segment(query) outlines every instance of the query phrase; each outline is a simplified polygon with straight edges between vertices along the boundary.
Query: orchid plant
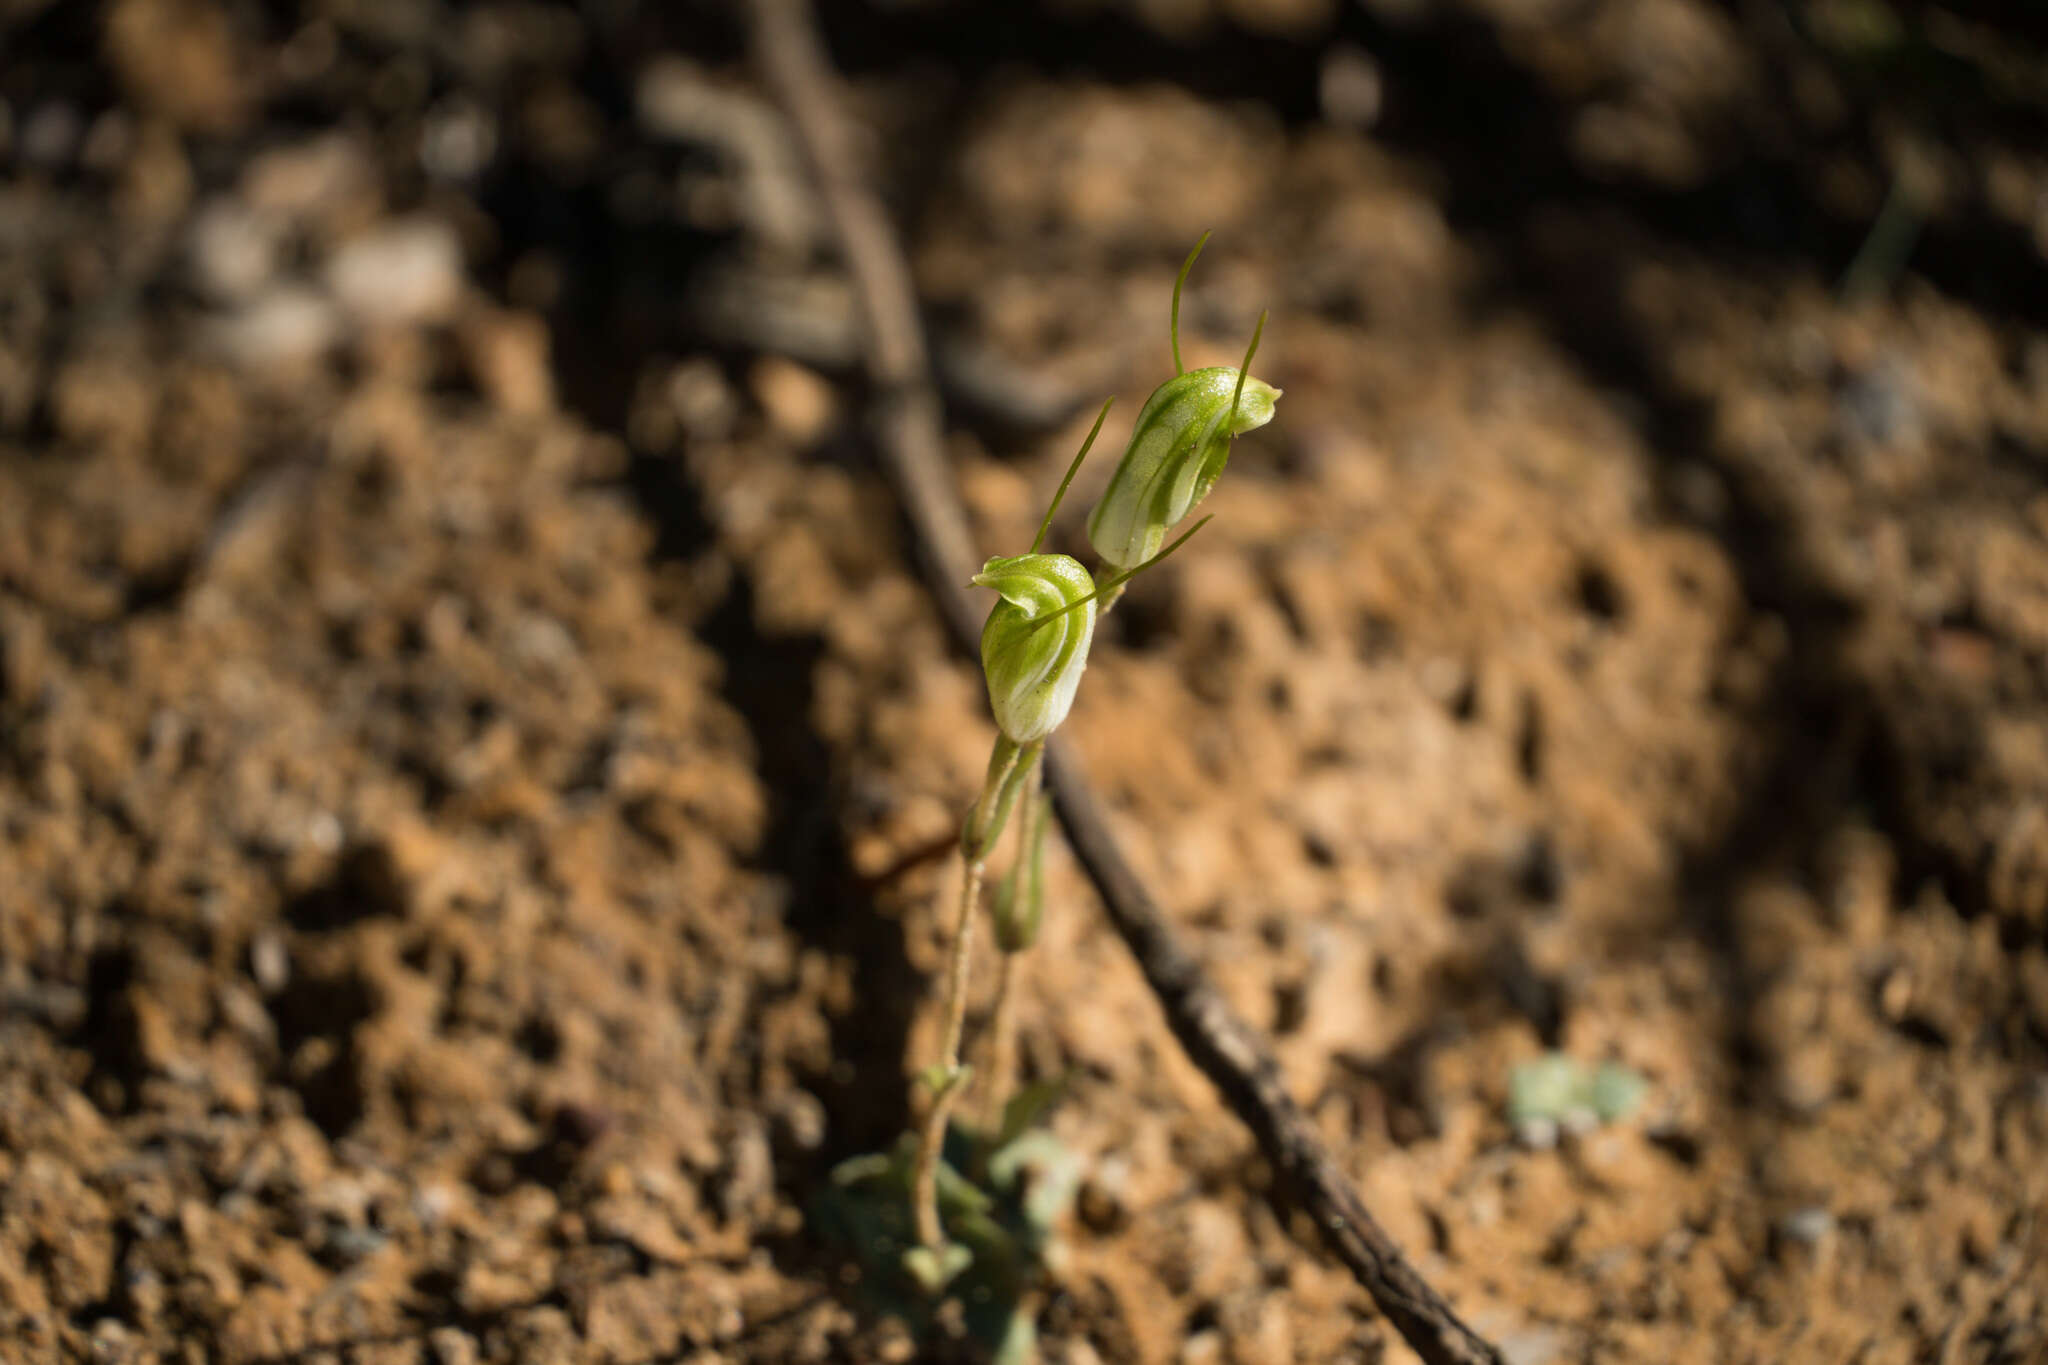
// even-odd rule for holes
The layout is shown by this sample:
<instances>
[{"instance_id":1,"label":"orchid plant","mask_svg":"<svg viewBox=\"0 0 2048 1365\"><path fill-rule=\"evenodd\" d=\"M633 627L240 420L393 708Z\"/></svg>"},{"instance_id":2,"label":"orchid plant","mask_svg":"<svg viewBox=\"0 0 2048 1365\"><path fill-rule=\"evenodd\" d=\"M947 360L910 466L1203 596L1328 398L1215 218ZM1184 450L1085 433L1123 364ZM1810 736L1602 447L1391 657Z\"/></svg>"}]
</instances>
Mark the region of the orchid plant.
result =
<instances>
[{"instance_id":1,"label":"orchid plant","mask_svg":"<svg viewBox=\"0 0 2048 1365\"><path fill-rule=\"evenodd\" d=\"M897 1158L858 1158L841 1168L841 1181L908 1177L913 1244L902 1249L899 1268L934 1298L988 1252L989 1228L968 1215L982 1207L959 1193L966 1181L945 1160L952 1112L973 1074L961 1057L976 916L991 855L1015 815L1017 855L993 898L993 928L1000 958L982 1133L1001 1139L972 1162L989 1173L1047 1097L1040 1091L1011 1096L1017 961L1036 941L1043 918L1042 851L1050 824L1049 800L1041 794L1043 747L1071 710L1100 616L1110 610L1131 578L1162 563L1207 523L1206 516L1168 543L1167 539L1209 492L1226 466L1234 438L1271 422L1280 390L1248 374L1267 320L1262 313L1241 366L1185 370L1178 341L1180 298L1188 275L1208 238L1206 232L1180 269L1173 288L1169 332L1175 372L1142 407L1120 462L1087 522L1088 539L1104 565L1100 578L1074 557L1044 550L1059 505L1102 429L1112 404L1106 402L1066 472L1025 554L991 557L971 582L998 594L981 635L981 657L997 732L980 793L962 823L963 872L951 928L940 1056L918 1074L931 1096L913 1149L908 1136Z\"/></svg>"}]
</instances>

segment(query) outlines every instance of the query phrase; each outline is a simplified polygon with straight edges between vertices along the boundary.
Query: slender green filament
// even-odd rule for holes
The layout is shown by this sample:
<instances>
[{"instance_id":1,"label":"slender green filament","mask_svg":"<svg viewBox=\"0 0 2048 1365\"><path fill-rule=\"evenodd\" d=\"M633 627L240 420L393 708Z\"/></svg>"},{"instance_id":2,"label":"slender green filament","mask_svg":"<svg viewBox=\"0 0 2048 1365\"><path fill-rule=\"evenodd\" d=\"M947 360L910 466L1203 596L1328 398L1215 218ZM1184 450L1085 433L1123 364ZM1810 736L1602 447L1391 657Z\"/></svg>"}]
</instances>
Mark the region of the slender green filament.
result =
<instances>
[{"instance_id":1,"label":"slender green filament","mask_svg":"<svg viewBox=\"0 0 2048 1365\"><path fill-rule=\"evenodd\" d=\"M1212 233L1213 229L1204 232L1186 259L1178 274L1173 288L1170 315L1170 342L1177 377L1185 372L1178 341L1178 320L1181 296L1184 284L1195 262Z\"/></svg>"},{"instance_id":2,"label":"slender green filament","mask_svg":"<svg viewBox=\"0 0 2048 1365\"><path fill-rule=\"evenodd\" d=\"M1229 417L1225 425L1226 441L1234 442L1235 424L1245 380L1259 344L1268 315L1268 310L1262 310L1246 354L1238 373Z\"/></svg>"},{"instance_id":3,"label":"slender green filament","mask_svg":"<svg viewBox=\"0 0 2048 1365\"><path fill-rule=\"evenodd\" d=\"M1088 454L1114 402L1113 397L1105 402L1079 451L1070 464L1045 514L1029 552L1035 554L1041 551L1057 510L1078 470Z\"/></svg>"}]
</instances>

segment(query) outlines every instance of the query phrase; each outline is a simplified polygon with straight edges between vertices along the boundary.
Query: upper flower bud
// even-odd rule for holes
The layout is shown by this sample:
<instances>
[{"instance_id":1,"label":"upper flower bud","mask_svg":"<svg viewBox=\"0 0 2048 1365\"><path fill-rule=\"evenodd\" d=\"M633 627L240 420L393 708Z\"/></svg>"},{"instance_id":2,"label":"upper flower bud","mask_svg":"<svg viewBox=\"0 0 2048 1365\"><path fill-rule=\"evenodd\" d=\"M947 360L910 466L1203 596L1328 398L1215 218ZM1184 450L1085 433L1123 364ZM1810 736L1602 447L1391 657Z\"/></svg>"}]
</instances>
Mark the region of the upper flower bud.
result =
<instances>
[{"instance_id":1,"label":"upper flower bud","mask_svg":"<svg viewBox=\"0 0 2048 1365\"><path fill-rule=\"evenodd\" d=\"M989 559L972 583L997 590L1001 597L987 619L980 644L993 714L1003 735L1020 746L1041 741L1065 719L1084 669L1096 619L1095 583L1085 566L1068 555L1033 553Z\"/></svg>"},{"instance_id":2,"label":"upper flower bud","mask_svg":"<svg viewBox=\"0 0 2048 1365\"><path fill-rule=\"evenodd\" d=\"M1239 369L1213 366L1178 375L1157 388L1138 417L1129 445L1088 523L1089 538L1100 558L1121 569L1135 568L1154 557L1166 536L1207 494L1226 465L1232 438L1271 422L1281 390L1246 374L1239 392Z\"/></svg>"}]
</instances>

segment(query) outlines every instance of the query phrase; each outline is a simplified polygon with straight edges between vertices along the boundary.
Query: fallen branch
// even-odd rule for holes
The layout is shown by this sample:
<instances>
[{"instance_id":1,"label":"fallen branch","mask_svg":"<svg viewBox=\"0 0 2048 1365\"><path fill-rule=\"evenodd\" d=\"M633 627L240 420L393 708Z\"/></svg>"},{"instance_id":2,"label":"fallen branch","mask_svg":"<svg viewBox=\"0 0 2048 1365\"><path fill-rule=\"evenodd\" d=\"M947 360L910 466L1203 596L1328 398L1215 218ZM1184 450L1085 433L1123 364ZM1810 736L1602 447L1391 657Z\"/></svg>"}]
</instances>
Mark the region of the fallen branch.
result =
<instances>
[{"instance_id":1,"label":"fallen branch","mask_svg":"<svg viewBox=\"0 0 2048 1365\"><path fill-rule=\"evenodd\" d=\"M1156 996L1177 1039L1253 1134L1277 1175L1273 1198L1305 1212L1404 1339L1431 1365L1501 1365L1501 1357L1420 1277L1369 1212L1284 1085L1276 1060L1263 1038L1234 1013L1183 945L1112 837L1089 784L1059 740L1047 744L1047 779L1070 843ZM886 213L854 169L859 160L831 90L832 74L806 0L753 0L754 45L765 76L791 122L851 274L870 335L866 369L875 391L877 448L909 521L921 569L958 647L972 655L978 648L982 612L963 586L980 561L944 455L942 415L919 323L910 275Z\"/></svg>"}]
</instances>

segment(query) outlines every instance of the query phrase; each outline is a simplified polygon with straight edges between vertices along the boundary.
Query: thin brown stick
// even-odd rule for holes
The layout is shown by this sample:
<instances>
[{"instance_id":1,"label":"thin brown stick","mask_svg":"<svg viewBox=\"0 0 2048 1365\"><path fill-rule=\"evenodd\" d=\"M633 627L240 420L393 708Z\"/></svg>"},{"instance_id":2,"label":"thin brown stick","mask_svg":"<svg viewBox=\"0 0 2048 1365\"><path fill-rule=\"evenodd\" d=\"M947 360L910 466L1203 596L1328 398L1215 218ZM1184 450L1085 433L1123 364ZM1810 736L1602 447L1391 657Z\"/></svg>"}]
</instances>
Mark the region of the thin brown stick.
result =
<instances>
[{"instance_id":1,"label":"thin brown stick","mask_svg":"<svg viewBox=\"0 0 2048 1365\"><path fill-rule=\"evenodd\" d=\"M1430 1365L1502 1365L1502 1358L1418 1275L1369 1212L1282 1082L1277 1062L1263 1038L1233 1012L1174 932L1112 838L1092 791L1061 742L1047 747L1047 777L1067 836L1117 929L1137 959L1178 1040L1253 1134L1277 1173L1273 1197L1303 1210L1409 1345ZM927 365L908 270L882 207L855 170L855 154L832 92L832 74L805 0L753 0L755 50L770 84L793 125L846 258L871 336L868 371L877 392L877 449L907 514L921 566L955 643L971 655L979 638L980 613L963 585L975 562L971 535L944 456L942 419Z\"/></svg>"},{"instance_id":2,"label":"thin brown stick","mask_svg":"<svg viewBox=\"0 0 2048 1365\"><path fill-rule=\"evenodd\" d=\"M1369 1213L1348 1178L1285 1087L1273 1052L1257 1031L1235 1014L1179 939L1114 840L1090 786L1062 744L1047 745L1047 779L1071 847L1110 911L1111 919L1137 959L1181 1045L1251 1131L1277 1174L1275 1201L1289 1201L1309 1215L1330 1246L1414 1350L1432 1365L1501 1365L1498 1350L1468 1327L1406 1260L1398 1246Z\"/></svg>"}]
</instances>

